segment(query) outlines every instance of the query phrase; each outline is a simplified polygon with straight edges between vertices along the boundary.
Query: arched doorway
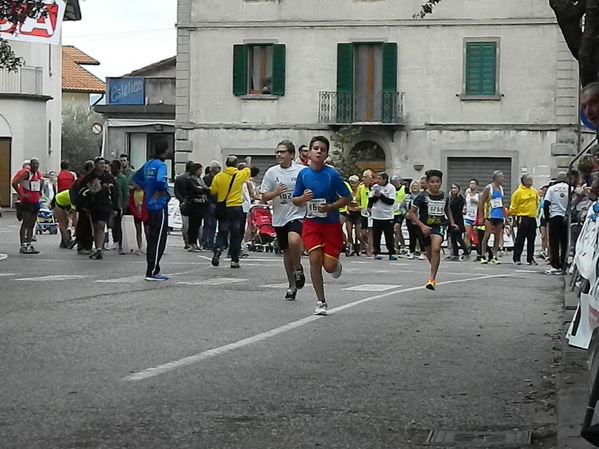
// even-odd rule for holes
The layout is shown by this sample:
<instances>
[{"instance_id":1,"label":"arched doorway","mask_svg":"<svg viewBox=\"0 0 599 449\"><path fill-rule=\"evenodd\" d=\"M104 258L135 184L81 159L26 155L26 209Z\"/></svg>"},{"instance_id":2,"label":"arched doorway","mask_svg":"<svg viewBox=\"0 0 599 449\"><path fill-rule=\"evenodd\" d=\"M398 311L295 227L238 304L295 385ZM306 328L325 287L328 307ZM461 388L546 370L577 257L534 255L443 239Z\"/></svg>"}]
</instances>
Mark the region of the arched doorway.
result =
<instances>
[{"instance_id":1,"label":"arched doorway","mask_svg":"<svg viewBox=\"0 0 599 449\"><path fill-rule=\"evenodd\" d=\"M355 165L359 167L362 170L370 168L376 171L385 171L386 167L386 162L385 153L379 144L373 141L366 140L360 142L353 147L350 153L351 153L352 159L355 158Z\"/></svg>"}]
</instances>

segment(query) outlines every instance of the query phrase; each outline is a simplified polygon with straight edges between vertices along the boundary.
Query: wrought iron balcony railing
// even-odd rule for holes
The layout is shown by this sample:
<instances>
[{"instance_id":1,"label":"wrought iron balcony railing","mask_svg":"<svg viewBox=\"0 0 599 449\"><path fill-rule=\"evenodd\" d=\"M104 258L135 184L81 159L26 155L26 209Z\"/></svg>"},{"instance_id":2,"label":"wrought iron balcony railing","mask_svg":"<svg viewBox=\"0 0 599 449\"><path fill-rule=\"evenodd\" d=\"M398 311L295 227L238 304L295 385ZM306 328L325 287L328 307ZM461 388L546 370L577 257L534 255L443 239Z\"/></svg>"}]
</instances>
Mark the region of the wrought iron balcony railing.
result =
<instances>
[{"instance_id":1,"label":"wrought iron balcony railing","mask_svg":"<svg viewBox=\"0 0 599 449\"><path fill-rule=\"evenodd\" d=\"M321 91L319 99L319 123L334 124L402 124L404 115L403 106L403 92L381 92L375 93L337 92Z\"/></svg>"},{"instance_id":2,"label":"wrought iron balcony railing","mask_svg":"<svg viewBox=\"0 0 599 449\"><path fill-rule=\"evenodd\" d=\"M43 95L43 67L38 67L24 66L19 68L16 72L10 72L6 70L0 70L0 93L9 93L24 94Z\"/></svg>"}]
</instances>

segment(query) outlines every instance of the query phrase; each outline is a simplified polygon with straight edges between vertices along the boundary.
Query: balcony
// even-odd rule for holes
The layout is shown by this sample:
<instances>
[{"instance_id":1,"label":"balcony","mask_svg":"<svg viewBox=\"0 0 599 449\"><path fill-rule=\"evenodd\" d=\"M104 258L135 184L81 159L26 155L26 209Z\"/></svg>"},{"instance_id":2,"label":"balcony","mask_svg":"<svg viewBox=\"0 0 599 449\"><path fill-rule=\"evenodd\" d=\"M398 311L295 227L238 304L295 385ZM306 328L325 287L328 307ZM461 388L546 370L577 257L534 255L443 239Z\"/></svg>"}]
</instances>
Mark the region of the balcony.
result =
<instances>
[{"instance_id":1,"label":"balcony","mask_svg":"<svg viewBox=\"0 0 599 449\"><path fill-rule=\"evenodd\" d=\"M321 91L319 98L319 123L334 125L354 124L359 125L400 125L404 124L403 92L384 92L360 94L353 92L344 93L340 92Z\"/></svg>"},{"instance_id":2,"label":"balcony","mask_svg":"<svg viewBox=\"0 0 599 449\"><path fill-rule=\"evenodd\" d=\"M0 93L5 94L16 94L39 95L43 95L43 68L39 67L23 66L15 72L10 72L6 70L0 70Z\"/></svg>"}]
</instances>

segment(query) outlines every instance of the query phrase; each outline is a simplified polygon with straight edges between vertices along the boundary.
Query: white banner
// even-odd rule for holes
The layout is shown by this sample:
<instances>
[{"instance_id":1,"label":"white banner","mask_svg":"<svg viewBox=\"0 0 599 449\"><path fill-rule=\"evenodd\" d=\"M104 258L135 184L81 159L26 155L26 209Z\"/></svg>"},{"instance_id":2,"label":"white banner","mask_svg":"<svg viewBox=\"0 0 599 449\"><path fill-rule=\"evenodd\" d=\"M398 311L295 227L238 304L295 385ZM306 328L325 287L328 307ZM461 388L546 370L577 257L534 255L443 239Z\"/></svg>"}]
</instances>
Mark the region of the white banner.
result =
<instances>
[{"instance_id":1,"label":"white banner","mask_svg":"<svg viewBox=\"0 0 599 449\"><path fill-rule=\"evenodd\" d=\"M0 37L8 40L12 40L59 45L60 41L62 23L66 8L66 4L64 0L45 0L45 8L47 12L46 16L38 19L27 18L20 26L9 22L5 19L0 19Z\"/></svg>"}]
</instances>

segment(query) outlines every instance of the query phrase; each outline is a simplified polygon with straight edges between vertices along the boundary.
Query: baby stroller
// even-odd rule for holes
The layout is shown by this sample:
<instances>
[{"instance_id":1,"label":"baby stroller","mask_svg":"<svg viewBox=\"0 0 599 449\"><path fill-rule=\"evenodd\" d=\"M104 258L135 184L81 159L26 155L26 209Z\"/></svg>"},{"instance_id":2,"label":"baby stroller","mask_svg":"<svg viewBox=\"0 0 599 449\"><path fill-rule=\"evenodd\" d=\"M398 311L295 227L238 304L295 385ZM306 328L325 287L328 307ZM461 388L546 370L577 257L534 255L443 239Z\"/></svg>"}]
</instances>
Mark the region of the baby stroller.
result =
<instances>
[{"instance_id":1,"label":"baby stroller","mask_svg":"<svg viewBox=\"0 0 599 449\"><path fill-rule=\"evenodd\" d=\"M252 239L248 246L249 251L264 252L274 252L279 253L280 251L276 241L276 233L272 225L272 216L269 206L265 205L255 205L251 207L248 223L252 232Z\"/></svg>"},{"instance_id":2,"label":"baby stroller","mask_svg":"<svg viewBox=\"0 0 599 449\"><path fill-rule=\"evenodd\" d=\"M53 235L58 233L58 225L48 203L47 199L42 198L39 203L39 210L37 214L37 220L35 230L35 234L43 234L45 231Z\"/></svg>"}]
</instances>

